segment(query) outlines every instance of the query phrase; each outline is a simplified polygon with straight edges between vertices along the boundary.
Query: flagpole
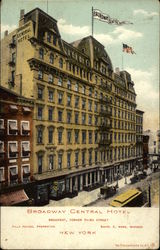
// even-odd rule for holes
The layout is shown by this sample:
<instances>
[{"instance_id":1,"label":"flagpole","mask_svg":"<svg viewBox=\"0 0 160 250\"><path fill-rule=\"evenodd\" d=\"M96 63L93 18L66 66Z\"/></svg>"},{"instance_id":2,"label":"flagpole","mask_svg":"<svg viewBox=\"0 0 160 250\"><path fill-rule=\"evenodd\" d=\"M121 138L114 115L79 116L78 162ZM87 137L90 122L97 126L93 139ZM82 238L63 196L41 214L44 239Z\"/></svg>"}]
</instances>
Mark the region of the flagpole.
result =
<instances>
[{"instance_id":1,"label":"flagpole","mask_svg":"<svg viewBox=\"0 0 160 250\"><path fill-rule=\"evenodd\" d=\"M93 35L93 30L94 26L93 13L93 6L92 9L92 37Z\"/></svg>"},{"instance_id":2,"label":"flagpole","mask_svg":"<svg viewBox=\"0 0 160 250\"><path fill-rule=\"evenodd\" d=\"M123 42L122 44L122 70L124 70L124 65L123 52L124 54L123 49Z\"/></svg>"}]
</instances>

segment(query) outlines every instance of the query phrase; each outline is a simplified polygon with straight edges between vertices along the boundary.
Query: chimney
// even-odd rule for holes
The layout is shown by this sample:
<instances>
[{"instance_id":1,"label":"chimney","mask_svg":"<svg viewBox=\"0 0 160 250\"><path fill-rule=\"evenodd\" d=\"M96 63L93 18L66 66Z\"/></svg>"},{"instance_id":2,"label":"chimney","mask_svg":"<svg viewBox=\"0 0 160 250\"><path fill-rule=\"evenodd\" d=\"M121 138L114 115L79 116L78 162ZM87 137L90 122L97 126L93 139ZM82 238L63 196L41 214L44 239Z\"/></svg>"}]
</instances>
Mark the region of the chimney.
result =
<instances>
[{"instance_id":1,"label":"chimney","mask_svg":"<svg viewBox=\"0 0 160 250\"><path fill-rule=\"evenodd\" d=\"M5 30L4 35L4 37L8 36L8 30Z\"/></svg>"},{"instance_id":2,"label":"chimney","mask_svg":"<svg viewBox=\"0 0 160 250\"><path fill-rule=\"evenodd\" d=\"M119 67L116 67L115 69L115 73L119 75L120 75Z\"/></svg>"},{"instance_id":3,"label":"chimney","mask_svg":"<svg viewBox=\"0 0 160 250\"><path fill-rule=\"evenodd\" d=\"M20 19L24 18L25 11L26 10L22 9L20 11Z\"/></svg>"},{"instance_id":4,"label":"chimney","mask_svg":"<svg viewBox=\"0 0 160 250\"><path fill-rule=\"evenodd\" d=\"M20 27L24 25L24 18L25 10L23 9L20 10L20 14L19 27Z\"/></svg>"}]
</instances>

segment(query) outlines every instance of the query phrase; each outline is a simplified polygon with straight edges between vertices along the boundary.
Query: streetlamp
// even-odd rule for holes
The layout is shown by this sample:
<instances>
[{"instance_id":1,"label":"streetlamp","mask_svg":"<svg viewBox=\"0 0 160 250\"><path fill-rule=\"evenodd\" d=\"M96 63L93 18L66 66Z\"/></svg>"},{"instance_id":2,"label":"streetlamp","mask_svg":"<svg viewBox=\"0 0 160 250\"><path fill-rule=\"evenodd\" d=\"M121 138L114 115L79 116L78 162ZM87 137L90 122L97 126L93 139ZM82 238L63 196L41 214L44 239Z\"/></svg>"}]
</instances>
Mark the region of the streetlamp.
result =
<instances>
[{"instance_id":1,"label":"streetlamp","mask_svg":"<svg viewBox=\"0 0 160 250\"><path fill-rule=\"evenodd\" d=\"M147 180L148 184L148 197L149 207L151 207L151 187L152 181L152 177L148 176Z\"/></svg>"}]
</instances>

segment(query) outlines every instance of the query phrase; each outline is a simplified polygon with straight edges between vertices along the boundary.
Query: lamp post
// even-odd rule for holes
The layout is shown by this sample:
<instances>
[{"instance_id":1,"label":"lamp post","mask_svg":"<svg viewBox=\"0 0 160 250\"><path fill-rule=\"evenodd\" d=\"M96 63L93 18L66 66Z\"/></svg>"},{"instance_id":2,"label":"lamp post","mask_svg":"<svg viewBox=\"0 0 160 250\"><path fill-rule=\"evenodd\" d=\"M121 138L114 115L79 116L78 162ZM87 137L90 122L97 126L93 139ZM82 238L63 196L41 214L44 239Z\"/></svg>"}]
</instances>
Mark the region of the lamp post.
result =
<instances>
[{"instance_id":1,"label":"lamp post","mask_svg":"<svg viewBox=\"0 0 160 250\"><path fill-rule=\"evenodd\" d=\"M148 186L148 197L149 207L151 207L151 190L152 178L150 176L147 178Z\"/></svg>"}]
</instances>

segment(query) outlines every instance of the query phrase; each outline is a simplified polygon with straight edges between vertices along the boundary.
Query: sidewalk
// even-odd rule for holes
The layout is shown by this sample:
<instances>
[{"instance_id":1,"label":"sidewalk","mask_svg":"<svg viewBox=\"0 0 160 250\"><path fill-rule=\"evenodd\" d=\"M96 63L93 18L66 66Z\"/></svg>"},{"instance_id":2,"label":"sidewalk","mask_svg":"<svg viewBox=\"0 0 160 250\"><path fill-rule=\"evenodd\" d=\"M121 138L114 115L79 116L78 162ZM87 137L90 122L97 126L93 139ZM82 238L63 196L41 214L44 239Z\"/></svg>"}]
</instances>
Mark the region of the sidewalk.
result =
<instances>
[{"instance_id":1,"label":"sidewalk","mask_svg":"<svg viewBox=\"0 0 160 250\"><path fill-rule=\"evenodd\" d=\"M98 188L94 190L89 192L85 191L79 192L77 196L71 199L69 198L65 198L61 200L58 201L50 200L50 203L46 206L84 206L93 202L98 199L98 195L100 192L100 188ZM118 182L119 189L120 189L125 186L125 185L130 184L130 179L132 176L133 175L126 177L127 181L127 184L125 184L125 178L123 178L120 180ZM112 185L116 185L117 183L117 181L116 181L112 183Z\"/></svg>"}]
</instances>

